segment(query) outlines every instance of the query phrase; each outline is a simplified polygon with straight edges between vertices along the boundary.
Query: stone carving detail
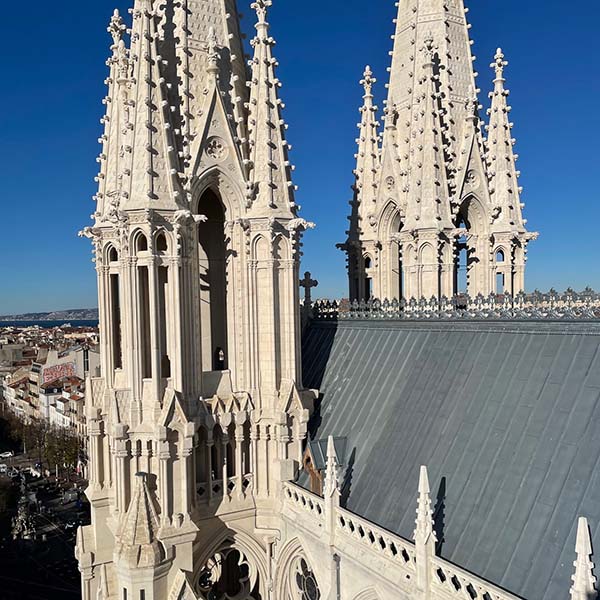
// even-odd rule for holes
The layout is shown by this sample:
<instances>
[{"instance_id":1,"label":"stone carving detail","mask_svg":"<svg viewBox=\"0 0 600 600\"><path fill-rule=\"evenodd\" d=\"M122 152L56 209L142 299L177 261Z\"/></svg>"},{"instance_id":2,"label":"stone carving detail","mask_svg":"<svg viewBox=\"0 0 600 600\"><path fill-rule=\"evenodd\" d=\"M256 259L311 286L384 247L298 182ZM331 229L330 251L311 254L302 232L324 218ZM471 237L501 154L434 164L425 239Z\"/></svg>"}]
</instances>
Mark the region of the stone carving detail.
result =
<instances>
[{"instance_id":1,"label":"stone carving detail","mask_svg":"<svg viewBox=\"0 0 600 600\"><path fill-rule=\"evenodd\" d=\"M467 171L466 179L466 183L471 186L475 187L479 184L479 180L478 176L476 172L472 170Z\"/></svg>"},{"instance_id":2,"label":"stone carving detail","mask_svg":"<svg viewBox=\"0 0 600 600\"><path fill-rule=\"evenodd\" d=\"M212 137L207 140L206 147L206 155L213 159L217 161L221 161L227 158L228 153L228 149L223 139L219 137Z\"/></svg>"},{"instance_id":3,"label":"stone carving detail","mask_svg":"<svg viewBox=\"0 0 600 600\"><path fill-rule=\"evenodd\" d=\"M472 297L467 294L457 295L453 297L390 300L373 300L357 302L323 300L313 303L312 313L317 320L470 320L555 321L559 320L578 321L600 321L600 295L589 288L579 293L569 289L562 294L552 290L546 294L536 291L530 294L520 293L514 296L508 294L483 296L482 294Z\"/></svg>"}]
</instances>

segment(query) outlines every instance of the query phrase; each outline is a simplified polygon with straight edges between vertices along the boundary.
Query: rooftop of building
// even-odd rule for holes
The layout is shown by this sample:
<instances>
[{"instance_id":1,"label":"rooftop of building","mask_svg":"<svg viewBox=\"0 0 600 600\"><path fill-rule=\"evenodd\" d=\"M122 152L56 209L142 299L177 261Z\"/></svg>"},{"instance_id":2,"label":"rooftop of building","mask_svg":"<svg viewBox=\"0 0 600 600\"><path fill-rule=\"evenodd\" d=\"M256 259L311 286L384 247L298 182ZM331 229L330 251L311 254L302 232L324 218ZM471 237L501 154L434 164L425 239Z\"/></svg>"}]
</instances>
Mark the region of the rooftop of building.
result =
<instances>
[{"instance_id":1,"label":"rooftop of building","mask_svg":"<svg viewBox=\"0 0 600 600\"><path fill-rule=\"evenodd\" d=\"M578 516L589 518L594 540L600 539L600 376L600 321L460 320L412 321L356 318L352 320L313 321L305 333L303 343L304 385L320 390L320 398L310 431L312 441L324 440L330 435L347 439L343 500L349 509L410 540L414 530L419 465L428 465L433 495L439 555L520 596L533 599L568 597Z\"/></svg>"}]
</instances>

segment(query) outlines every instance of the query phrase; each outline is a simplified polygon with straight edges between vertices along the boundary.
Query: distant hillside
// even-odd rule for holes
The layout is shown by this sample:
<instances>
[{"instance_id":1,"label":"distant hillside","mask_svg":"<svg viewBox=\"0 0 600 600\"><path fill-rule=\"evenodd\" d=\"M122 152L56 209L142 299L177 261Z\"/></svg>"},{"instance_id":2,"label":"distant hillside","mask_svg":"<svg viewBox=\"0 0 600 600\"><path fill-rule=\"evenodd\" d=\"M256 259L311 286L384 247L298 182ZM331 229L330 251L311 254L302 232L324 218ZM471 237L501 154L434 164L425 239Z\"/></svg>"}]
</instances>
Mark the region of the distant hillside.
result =
<instances>
[{"instance_id":1,"label":"distant hillside","mask_svg":"<svg viewBox=\"0 0 600 600\"><path fill-rule=\"evenodd\" d=\"M30 313L14 315L8 315L0 316L0 322L9 321L58 321L93 320L98 320L98 309L70 309L61 311Z\"/></svg>"}]
</instances>

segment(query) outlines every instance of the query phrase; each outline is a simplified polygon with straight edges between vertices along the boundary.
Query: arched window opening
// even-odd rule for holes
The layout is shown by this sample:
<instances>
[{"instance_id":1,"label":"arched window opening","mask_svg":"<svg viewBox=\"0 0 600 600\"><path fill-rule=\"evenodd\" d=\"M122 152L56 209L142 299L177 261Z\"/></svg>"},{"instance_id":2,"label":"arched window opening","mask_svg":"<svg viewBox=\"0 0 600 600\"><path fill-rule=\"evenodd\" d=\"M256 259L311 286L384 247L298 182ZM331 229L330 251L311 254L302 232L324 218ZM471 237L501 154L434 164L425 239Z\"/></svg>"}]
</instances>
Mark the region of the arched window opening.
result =
<instances>
[{"instance_id":1,"label":"arched window opening","mask_svg":"<svg viewBox=\"0 0 600 600\"><path fill-rule=\"evenodd\" d=\"M464 294L468 293L469 275L469 248L467 235L464 235L457 239L456 246L455 290L456 294ZM461 212L457 226L469 230L470 230L470 225L467 220L465 215Z\"/></svg>"},{"instance_id":2,"label":"arched window opening","mask_svg":"<svg viewBox=\"0 0 600 600\"><path fill-rule=\"evenodd\" d=\"M159 322L159 350L161 362L161 377L166 378L171 377L171 367L168 349L168 323L167 314L169 314L167 298L168 300L169 273L167 267L161 266L158 269L158 300Z\"/></svg>"},{"instance_id":3,"label":"arched window opening","mask_svg":"<svg viewBox=\"0 0 600 600\"><path fill-rule=\"evenodd\" d=\"M141 233L139 233L136 238L135 249L136 247L136 253L140 254L139 253L148 251L148 241L145 235Z\"/></svg>"},{"instance_id":4,"label":"arched window opening","mask_svg":"<svg viewBox=\"0 0 600 600\"><path fill-rule=\"evenodd\" d=\"M141 355L141 373L143 379L152 378L151 353L151 337L150 316L149 293L149 275L147 266L138 266L138 305L140 324L139 331Z\"/></svg>"},{"instance_id":5,"label":"arched window opening","mask_svg":"<svg viewBox=\"0 0 600 600\"><path fill-rule=\"evenodd\" d=\"M168 250L168 247L166 237L164 233L160 233L156 238L156 249L159 254L166 254Z\"/></svg>"},{"instance_id":6,"label":"arched window opening","mask_svg":"<svg viewBox=\"0 0 600 600\"><path fill-rule=\"evenodd\" d=\"M109 263L113 263L118 262L118 254L117 249L111 246L108 253L108 257Z\"/></svg>"},{"instance_id":7,"label":"arched window opening","mask_svg":"<svg viewBox=\"0 0 600 600\"><path fill-rule=\"evenodd\" d=\"M364 268L365 272L364 287L364 300L367 301L372 298L373 288L372 274L368 271L372 268L372 261L371 257L367 256L364 259Z\"/></svg>"},{"instance_id":8,"label":"arched window opening","mask_svg":"<svg viewBox=\"0 0 600 600\"><path fill-rule=\"evenodd\" d=\"M459 238L457 244L458 255L457 260L457 276L456 291L460 294L468 293L468 246L466 237Z\"/></svg>"},{"instance_id":9,"label":"arched window opening","mask_svg":"<svg viewBox=\"0 0 600 600\"><path fill-rule=\"evenodd\" d=\"M503 263L505 260L505 254L503 250L502 249L498 249L496 253L496 262L499 263Z\"/></svg>"},{"instance_id":10,"label":"arched window opening","mask_svg":"<svg viewBox=\"0 0 600 600\"><path fill-rule=\"evenodd\" d=\"M110 292L110 302L111 344L113 364L113 369L122 369L122 345L121 320L120 291L119 274L111 274L109 286Z\"/></svg>"},{"instance_id":11,"label":"arched window opening","mask_svg":"<svg viewBox=\"0 0 600 600\"><path fill-rule=\"evenodd\" d=\"M199 224L198 234L199 238L199 256L202 338L202 345L205 370L224 370L228 368L227 323L227 246L225 234L225 209L219 197L211 190L207 190L201 197L197 212L206 216L207 220Z\"/></svg>"}]
</instances>

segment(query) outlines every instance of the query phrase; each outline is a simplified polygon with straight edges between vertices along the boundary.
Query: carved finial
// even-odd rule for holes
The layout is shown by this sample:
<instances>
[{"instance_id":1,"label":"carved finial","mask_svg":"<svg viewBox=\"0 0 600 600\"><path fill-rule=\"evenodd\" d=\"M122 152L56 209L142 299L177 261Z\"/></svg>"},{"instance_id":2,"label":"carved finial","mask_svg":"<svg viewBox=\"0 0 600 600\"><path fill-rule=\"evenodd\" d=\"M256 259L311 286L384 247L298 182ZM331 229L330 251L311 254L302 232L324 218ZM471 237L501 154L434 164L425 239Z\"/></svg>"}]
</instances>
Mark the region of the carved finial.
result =
<instances>
[{"instance_id":1,"label":"carved finial","mask_svg":"<svg viewBox=\"0 0 600 600\"><path fill-rule=\"evenodd\" d=\"M578 523L576 545L576 550L577 558L574 562L575 572L572 578L573 583L570 592L572 600L594 600L597 596L595 585L596 579L593 574L594 564L591 559L592 555L592 547L589 526L586 518L580 517Z\"/></svg>"},{"instance_id":2,"label":"carved finial","mask_svg":"<svg viewBox=\"0 0 600 600\"><path fill-rule=\"evenodd\" d=\"M116 47L122 39L123 34L126 30L126 27L118 9L115 9L113 14L110 20L107 30L112 37L113 41L113 45Z\"/></svg>"},{"instance_id":3,"label":"carved finial","mask_svg":"<svg viewBox=\"0 0 600 600\"><path fill-rule=\"evenodd\" d=\"M474 87L470 84L468 92L468 96L466 105L467 113L469 117L476 116L478 108L478 102L477 93Z\"/></svg>"},{"instance_id":4,"label":"carved finial","mask_svg":"<svg viewBox=\"0 0 600 600\"><path fill-rule=\"evenodd\" d=\"M494 62L490 66L495 69L497 81L504 81L503 74L504 76L504 69L508 64L502 51L501 48L498 48L494 57Z\"/></svg>"},{"instance_id":5,"label":"carved finial","mask_svg":"<svg viewBox=\"0 0 600 600\"><path fill-rule=\"evenodd\" d=\"M267 11L270 6L272 6L272 0L257 0L251 4L251 8L255 9L258 19L257 26L267 26Z\"/></svg>"},{"instance_id":6,"label":"carved finial","mask_svg":"<svg viewBox=\"0 0 600 600\"><path fill-rule=\"evenodd\" d=\"M328 437L327 452L327 459L324 486L324 497L328 498L332 496L337 492L339 492L339 465L337 455L335 449L334 439L332 435Z\"/></svg>"},{"instance_id":7,"label":"carved finial","mask_svg":"<svg viewBox=\"0 0 600 600\"><path fill-rule=\"evenodd\" d=\"M435 547L436 537L432 515L430 491L427 468L426 466L421 466L418 490L418 502L416 524L414 535L415 543L423 545L430 544L433 549Z\"/></svg>"},{"instance_id":8,"label":"carved finial","mask_svg":"<svg viewBox=\"0 0 600 600\"><path fill-rule=\"evenodd\" d=\"M423 48L422 46L421 50L424 54L427 63L433 62L434 53L436 49L434 42L433 34L429 31L425 38Z\"/></svg>"},{"instance_id":9,"label":"carved finial","mask_svg":"<svg viewBox=\"0 0 600 600\"><path fill-rule=\"evenodd\" d=\"M366 65L363 77L359 83L364 87L365 94L364 98L372 98L372 88L374 84L378 81L373 77L373 73L370 66Z\"/></svg>"},{"instance_id":10,"label":"carved finial","mask_svg":"<svg viewBox=\"0 0 600 600\"><path fill-rule=\"evenodd\" d=\"M214 27L210 27L208 32L207 49L207 72L212 75L216 76L219 72L219 66L218 62L220 57L218 47L218 41Z\"/></svg>"}]
</instances>

